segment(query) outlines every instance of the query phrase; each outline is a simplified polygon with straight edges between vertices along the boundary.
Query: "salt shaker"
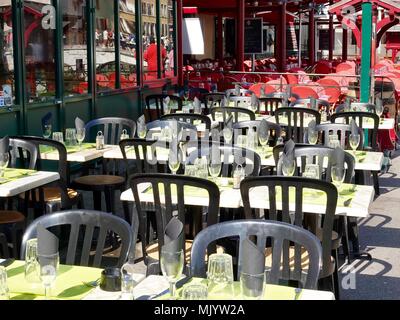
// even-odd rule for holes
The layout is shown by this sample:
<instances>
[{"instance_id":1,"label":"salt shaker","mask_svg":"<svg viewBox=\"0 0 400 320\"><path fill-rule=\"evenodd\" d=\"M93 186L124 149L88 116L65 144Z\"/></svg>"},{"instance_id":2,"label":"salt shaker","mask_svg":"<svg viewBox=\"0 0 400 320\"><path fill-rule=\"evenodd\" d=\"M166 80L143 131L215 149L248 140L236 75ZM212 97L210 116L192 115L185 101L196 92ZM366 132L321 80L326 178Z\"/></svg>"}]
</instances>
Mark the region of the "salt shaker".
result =
<instances>
[{"instance_id":1,"label":"salt shaker","mask_svg":"<svg viewBox=\"0 0 400 320\"><path fill-rule=\"evenodd\" d=\"M102 132L103 131L99 131L97 134L96 141L96 150L102 150L104 147L104 136Z\"/></svg>"},{"instance_id":2,"label":"salt shaker","mask_svg":"<svg viewBox=\"0 0 400 320\"><path fill-rule=\"evenodd\" d=\"M122 140L126 140L130 138L130 137L126 129L125 128L122 132L120 139L122 142Z\"/></svg>"}]
</instances>

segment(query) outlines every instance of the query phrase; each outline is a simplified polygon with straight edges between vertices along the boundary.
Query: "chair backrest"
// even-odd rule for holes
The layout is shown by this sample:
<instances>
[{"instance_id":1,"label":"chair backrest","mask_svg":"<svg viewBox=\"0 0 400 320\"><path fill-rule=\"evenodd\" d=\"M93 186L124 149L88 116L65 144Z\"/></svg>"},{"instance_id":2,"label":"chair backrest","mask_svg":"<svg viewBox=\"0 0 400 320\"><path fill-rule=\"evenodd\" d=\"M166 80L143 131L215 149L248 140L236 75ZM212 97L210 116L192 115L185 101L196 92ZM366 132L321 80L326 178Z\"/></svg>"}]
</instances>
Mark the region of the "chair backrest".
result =
<instances>
[{"instance_id":1,"label":"chair backrest","mask_svg":"<svg viewBox=\"0 0 400 320\"><path fill-rule=\"evenodd\" d=\"M256 245L264 252L268 240L271 240L273 250L272 265L268 284L279 284L279 280L302 280L301 274L306 272L307 274L303 287L307 289L316 289L319 275L322 257L322 249L318 239L313 234L302 228L285 223L273 221L251 220L239 220L220 223L207 228L198 234L193 243L191 255L191 275L195 277L206 277L206 269L205 256L214 253L207 250L210 244L220 239L238 237L239 243L238 272L238 279L240 279L240 274L243 258L240 248L242 243L247 239L251 239L256 238ZM308 271L303 271L297 255L294 271L290 269L289 257L289 249L287 244L289 241L295 244L296 248L300 249L304 248L307 252L309 257Z\"/></svg>"},{"instance_id":2,"label":"chair backrest","mask_svg":"<svg viewBox=\"0 0 400 320\"><path fill-rule=\"evenodd\" d=\"M5 234L1 233L0 234L0 258L4 259L8 259L10 256L9 251L7 238L6 238Z\"/></svg>"},{"instance_id":3,"label":"chair backrest","mask_svg":"<svg viewBox=\"0 0 400 320\"><path fill-rule=\"evenodd\" d=\"M181 122L188 123L192 125L198 124L198 122L205 124L207 130L211 130L211 120L208 116L204 115L197 114L183 113L177 113L173 114L165 115L161 117L161 121L175 120Z\"/></svg>"},{"instance_id":4,"label":"chair backrest","mask_svg":"<svg viewBox=\"0 0 400 320\"><path fill-rule=\"evenodd\" d=\"M345 124L349 124L353 118L356 122L359 128L364 129L365 127L365 121L372 120L373 124L373 129L367 129L369 133L368 146L373 150L378 150L377 138L380 121L380 119L378 115L374 113L368 112L342 112L336 113L331 115L331 123L337 123L340 118Z\"/></svg>"},{"instance_id":5,"label":"chair backrest","mask_svg":"<svg viewBox=\"0 0 400 320\"><path fill-rule=\"evenodd\" d=\"M175 104L177 105L178 110L182 110L182 107L183 103L181 98L173 95L162 94L159 94L155 95L150 95L145 98L146 105L146 109L150 118L150 121L159 120L164 113L164 99L168 97L169 97L170 101ZM155 110L155 116L154 118L152 111ZM154 109L152 108L152 104L156 108Z\"/></svg>"},{"instance_id":6,"label":"chair backrest","mask_svg":"<svg viewBox=\"0 0 400 320\"><path fill-rule=\"evenodd\" d=\"M329 135L337 135L343 148L350 147L349 139L348 139L351 132L351 126L346 124L328 123L324 123L316 126L316 130L322 133L321 139L322 145L329 146ZM359 149L362 149L363 145L363 131L359 127L360 141ZM306 134L304 142L306 143L308 142L307 133Z\"/></svg>"},{"instance_id":7,"label":"chair backrest","mask_svg":"<svg viewBox=\"0 0 400 320\"><path fill-rule=\"evenodd\" d=\"M304 144L296 144L295 153L297 168L295 172L295 176L302 176L305 170L307 164L317 164L319 167L319 179L331 182L331 177L332 157L334 149L323 146ZM344 183L351 183L354 174L355 160L351 154L346 152L345 155L344 161L347 168ZM283 175L282 168L282 156L284 145L279 145L274 148L273 152L277 170L277 175Z\"/></svg>"},{"instance_id":8,"label":"chair backrest","mask_svg":"<svg viewBox=\"0 0 400 320\"><path fill-rule=\"evenodd\" d=\"M235 96L231 96L230 98L229 96L229 102L233 102L234 105L232 106L236 107L248 109L252 109L249 107L251 106L252 98L253 97L245 96L238 96L240 97ZM257 111L258 113L259 109L260 104L257 97Z\"/></svg>"},{"instance_id":9,"label":"chair backrest","mask_svg":"<svg viewBox=\"0 0 400 320\"><path fill-rule=\"evenodd\" d=\"M133 242L133 237L131 227L127 222L120 218L111 214L102 212L86 210L72 210L54 213L50 215L45 215L32 222L26 230L23 236L21 251L21 260L24 260L27 240L37 237L37 228L40 223L46 229L63 226L70 227L66 260L61 262L68 265L75 265L97 267L102 267L102 259L105 252L105 244L106 238L111 232L117 234L120 240L120 245L118 262L116 266L121 267L127 259L130 248ZM91 247L96 242L96 249L94 255Z\"/></svg>"},{"instance_id":10,"label":"chair backrest","mask_svg":"<svg viewBox=\"0 0 400 320\"><path fill-rule=\"evenodd\" d=\"M284 103L284 98L276 97L267 97L263 98L259 98L260 105L259 110L261 113L265 113L270 115L274 115L276 110L279 108L283 107Z\"/></svg>"},{"instance_id":11,"label":"chair backrest","mask_svg":"<svg viewBox=\"0 0 400 320\"><path fill-rule=\"evenodd\" d=\"M254 121L256 117L254 112L248 109L243 108L231 107L215 107L211 109L211 114L213 121L216 121L216 115L218 114L222 114L222 123L226 123L227 119L233 114L233 121L234 123L245 120L249 120ZM247 118L245 119L242 118Z\"/></svg>"},{"instance_id":12,"label":"chair backrest","mask_svg":"<svg viewBox=\"0 0 400 320\"><path fill-rule=\"evenodd\" d=\"M158 240L159 257L164 244L164 232L166 226L174 215L185 225L186 220L185 197L190 189L194 189L199 193L204 192L208 198L206 221L206 226L214 225L218 220L220 195L218 186L214 183L208 180L180 175L158 174L139 174L131 177L130 182L130 186L132 190L139 219L139 226L142 239L142 248L146 263L149 262L146 251L147 228L148 214L144 204L141 201L141 197L139 191L140 186L149 186L154 199L152 211L155 212ZM201 229L204 224L200 224Z\"/></svg>"},{"instance_id":13,"label":"chair backrest","mask_svg":"<svg viewBox=\"0 0 400 320\"><path fill-rule=\"evenodd\" d=\"M295 142L299 143L303 142L305 129L308 125L308 120L315 120L316 124L320 124L321 120L321 115L318 111L306 108L296 107L297 108L289 107L285 108L280 108L275 111L276 122L286 129L286 133L285 140L287 141L291 139Z\"/></svg>"},{"instance_id":14,"label":"chair backrest","mask_svg":"<svg viewBox=\"0 0 400 320\"><path fill-rule=\"evenodd\" d=\"M123 130L127 130L128 135L133 138L136 133L136 122L132 120L124 118L107 117L103 118L95 119L87 123L85 127L87 136L91 137L91 134L95 134L99 131L102 131L104 136L105 144L118 145ZM97 131L93 131L94 128Z\"/></svg>"},{"instance_id":15,"label":"chair backrest","mask_svg":"<svg viewBox=\"0 0 400 320\"><path fill-rule=\"evenodd\" d=\"M225 91L225 95L228 97L237 96L237 94L236 89L229 89ZM251 91L246 89L240 89L240 93L239 96L250 96L255 93Z\"/></svg>"},{"instance_id":16,"label":"chair backrest","mask_svg":"<svg viewBox=\"0 0 400 320\"><path fill-rule=\"evenodd\" d=\"M311 99L297 99L297 100L293 102L288 106L292 107L301 105L302 106L305 108L310 108L311 106ZM318 110L322 107L326 107L328 111L329 110L330 106L329 102L325 100L319 99L315 99L316 103L316 110Z\"/></svg>"},{"instance_id":17,"label":"chair backrest","mask_svg":"<svg viewBox=\"0 0 400 320\"><path fill-rule=\"evenodd\" d=\"M36 146L30 142L25 140L20 137L16 137L14 138L10 138L9 143L9 151L10 157L9 166L13 168L35 169L37 161L38 156L38 152Z\"/></svg>"},{"instance_id":18,"label":"chair backrest","mask_svg":"<svg viewBox=\"0 0 400 320\"><path fill-rule=\"evenodd\" d=\"M237 135L243 134L246 135L248 130L251 129L255 132L257 132L259 126L261 122L262 121L256 120L254 121L243 121L236 123L233 125L234 133L234 140L236 143L236 139ZM279 137L281 136L281 129L280 125L272 122L267 122L268 126L270 130L270 136L269 140L272 141L272 145L275 146Z\"/></svg>"},{"instance_id":19,"label":"chair backrest","mask_svg":"<svg viewBox=\"0 0 400 320\"><path fill-rule=\"evenodd\" d=\"M153 133L154 134L166 128L171 128L175 130L179 133L181 130L185 130L187 135L188 135L193 138L197 138L197 133L198 131L196 126L192 124L185 122L177 121L174 119L171 119L167 120L157 120L147 124L148 136L149 140L158 140L153 137Z\"/></svg>"},{"instance_id":20,"label":"chair backrest","mask_svg":"<svg viewBox=\"0 0 400 320\"><path fill-rule=\"evenodd\" d=\"M352 102L350 105L350 109L355 112L367 112L376 113L376 107L374 104L368 103Z\"/></svg>"},{"instance_id":21,"label":"chair backrest","mask_svg":"<svg viewBox=\"0 0 400 320\"><path fill-rule=\"evenodd\" d=\"M331 274L332 268L331 258L332 244L332 234L334 223L338 194L337 188L331 183L315 179L310 179L298 177L268 176L263 177L248 178L241 182L241 193L245 215L246 219L263 219L267 220L280 221L293 224L299 227L303 227L306 221L304 213L303 200L306 193L317 192L322 193L327 200L320 205L325 208L320 227L315 221L306 226L309 230L315 234L317 229L322 229L322 252L323 256L322 261L322 271L320 277L325 277ZM260 188L262 188L262 193L264 197L268 199L269 207L268 212L265 211L264 218L258 216L257 205L254 194ZM300 262L300 252L296 251L295 258L296 264ZM286 255L286 259L290 258Z\"/></svg>"},{"instance_id":22,"label":"chair backrest","mask_svg":"<svg viewBox=\"0 0 400 320\"><path fill-rule=\"evenodd\" d=\"M211 108L216 107L220 107L223 100L224 100L225 94L223 93L212 93L204 95L205 105L205 113L208 114L209 114Z\"/></svg>"},{"instance_id":23,"label":"chair backrest","mask_svg":"<svg viewBox=\"0 0 400 320\"><path fill-rule=\"evenodd\" d=\"M72 206L72 202L68 195L68 187L70 183L69 166L67 160L67 152L66 148L64 144L54 140L33 136L19 136L19 138L34 144L37 150L38 157L37 155L36 169L40 171L45 169L45 166L41 157L41 151L46 152L49 150L58 153L57 170L60 176L60 178L57 183L60 188L61 192L61 208L68 208Z\"/></svg>"},{"instance_id":24,"label":"chair backrest","mask_svg":"<svg viewBox=\"0 0 400 320\"><path fill-rule=\"evenodd\" d=\"M255 152L251 150L230 145L222 145L222 144L213 142L212 144L205 147L200 148L191 152L188 156L186 162L188 164L194 164L197 158L201 158L205 156L209 159L213 147L218 148L220 152L222 161L221 177L231 177L234 170L241 164L244 169L247 176L258 176L260 172L261 168L261 159L259 155Z\"/></svg>"}]
</instances>

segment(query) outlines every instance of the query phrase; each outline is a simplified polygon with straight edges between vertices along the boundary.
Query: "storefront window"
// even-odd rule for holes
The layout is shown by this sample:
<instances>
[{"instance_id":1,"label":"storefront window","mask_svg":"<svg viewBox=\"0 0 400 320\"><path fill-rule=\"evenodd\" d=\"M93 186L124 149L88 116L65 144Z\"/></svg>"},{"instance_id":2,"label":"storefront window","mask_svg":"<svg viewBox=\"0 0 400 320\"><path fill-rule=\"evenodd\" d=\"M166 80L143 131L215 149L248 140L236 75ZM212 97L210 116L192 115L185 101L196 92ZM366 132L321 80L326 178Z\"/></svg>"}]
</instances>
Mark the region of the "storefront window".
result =
<instances>
[{"instance_id":1,"label":"storefront window","mask_svg":"<svg viewBox=\"0 0 400 320\"><path fill-rule=\"evenodd\" d=\"M163 59L164 64L163 77L169 78L174 76L174 28L173 5L173 0L162 0L162 5L163 3L165 9L161 11L161 26L164 26L164 34L162 31L162 44L166 51L166 56L164 60Z\"/></svg>"},{"instance_id":2,"label":"storefront window","mask_svg":"<svg viewBox=\"0 0 400 320\"><path fill-rule=\"evenodd\" d=\"M45 102L54 99L56 86L55 85L56 70L55 65L55 25L54 7L50 6L51 1L37 0L39 1L24 1L25 57L26 77L26 87L28 100L30 103L39 102Z\"/></svg>"},{"instance_id":3,"label":"storefront window","mask_svg":"<svg viewBox=\"0 0 400 320\"><path fill-rule=\"evenodd\" d=\"M5 0L0 8L0 50L1 54L0 69L0 107L13 104L13 93L15 92L14 73L13 46L13 42L11 6L11 0Z\"/></svg>"},{"instance_id":4,"label":"storefront window","mask_svg":"<svg viewBox=\"0 0 400 320\"><path fill-rule=\"evenodd\" d=\"M78 94L84 94L88 93L88 70L87 47L87 31L86 8L86 0L76 0L74 1L62 1L63 24L64 60L64 91L66 96L70 96Z\"/></svg>"},{"instance_id":5,"label":"storefront window","mask_svg":"<svg viewBox=\"0 0 400 320\"><path fill-rule=\"evenodd\" d=\"M96 3L96 28L95 32L96 46L96 79L98 91L107 91L115 88L116 80L115 45L114 9L114 1L106 0L98 0Z\"/></svg>"},{"instance_id":6,"label":"storefront window","mask_svg":"<svg viewBox=\"0 0 400 320\"><path fill-rule=\"evenodd\" d=\"M136 68L136 29L135 20L136 22L135 13L135 0L119 0L120 20L120 44L121 48L120 52L121 66L121 77L120 81L121 85L121 88L127 88L132 87L137 85Z\"/></svg>"}]
</instances>

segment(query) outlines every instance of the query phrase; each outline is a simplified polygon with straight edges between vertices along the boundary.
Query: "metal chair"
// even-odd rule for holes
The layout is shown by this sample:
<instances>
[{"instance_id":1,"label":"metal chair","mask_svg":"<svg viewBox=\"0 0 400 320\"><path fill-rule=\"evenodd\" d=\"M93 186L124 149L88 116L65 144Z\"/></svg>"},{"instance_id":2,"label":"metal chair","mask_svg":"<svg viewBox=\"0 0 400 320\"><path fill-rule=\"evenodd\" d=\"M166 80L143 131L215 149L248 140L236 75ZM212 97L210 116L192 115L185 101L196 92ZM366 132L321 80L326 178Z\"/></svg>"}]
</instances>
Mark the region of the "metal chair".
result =
<instances>
[{"instance_id":1,"label":"metal chair","mask_svg":"<svg viewBox=\"0 0 400 320\"><path fill-rule=\"evenodd\" d=\"M102 212L86 210L77 210L73 211L65 211L43 216L32 222L26 230L23 237L21 249L21 260L24 260L27 240L37 237L37 228L39 224L48 229L56 227L65 227L70 228L69 235L68 244L65 261L60 262L69 265L75 265L97 267L105 267L106 265L102 263L106 249L105 245L107 234L112 233L117 234L120 241L119 254L118 262L115 267L120 267L126 262L131 247L135 242L133 238L131 227L127 222L118 217ZM92 245L95 245L95 252L92 251Z\"/></svg>"},{"instance_id":2,"label":"metal chair","mask_svg":"<svg viewBox=\"0 0 400 320\"><path fill-rule=\"evenodd\" d=\"M232 177L232 172L236 169L238 165L242 165L244 169L247 176L258 176L260 172L261 168L261 159L259 155L255 152L251 150L230 145L223 145L214 142L206 147L201 148L193 151L187 156L186 164L195 164L196 159L200 158L205 157L209 158L213 147L218 148L223 160L222 161L221 177Z\"/></svg>"},{"instance_id":3,"label":"metal chair","mask_svg":"<svg viewBox=\"0 0 400 320\"><path fill-rule=\"evenodd\" d=\"M239 220L220 223L207 228L198 234L193 243L191 257L191 275L195 277L206 277L206 269L205 256L214 252L207 250L210 244L219 239L230 237L238 237L239 246L238 269L238 279L240 279L240 274L242 262L242 253L240 249L240 244L246 239L256 238L256 245L262 250L264 250L268 239L272 240L273 253L272 260L272 266L268 283L271 284L279 284L279 280L293 280L302 282L304 288L309 289L316 289L321 265L322 249L318 239L311 233L302 228L285 223L257 220ZM297 254L293 267L289 260L289 249L288 242L294 242ZM303 270L300 258L300 248L307 252L309 261L307 270Z\"/></svg>"},{"instance_id":4,"label":"metal chair","mask_svg":"<svg viewBox=\"0 0 400 320\"><path fill-rule=\"evenodd\" d=\"M30 192L29 200L30 206L35 206L38 202L45 205L45 208L37 208L40 210L45 210L47 214L56 211L70 209L75 205L82 210L83 206L83 199L82 194L78 193L76 190L69 188L70 183L69 170L67 159L67 151L65 146L61 142L34 136L19 136L19 138L34 144L36 147L38 152L38 156L36 168L38 170L44 170L44 162L41 158L41 154L40 152L41 148L51 149L58 154L58 172L61 178L52 186L41 187ZM20 195L21 199L25 199L25 195Z\"/></svg>"},{"instance_id":5,"label":"metal chair","mask_svg":"<svg viewBox=\"0 0 400 320\"><path fill-rule=\"evenodd\" d=\"M171 114L162 116L160 120L162 121L175 120L180 122L189 123L189 124L194 125L199 122L203 124L205 124L206 130L210 130L211 128L211 121L209 117L205 115L195 114L179 113L175 114Z\"/></svg>"},{"instance_id":6,"label":"metal chair","mask_svg":"<svg viewBox=\"0 0 400 320\"><path fill-rule=\"evenodd\" d=\"M334 223L338 194L337 188L333 184L329 182L319 180L296 177L270 176L264 177L254 177L245 179L241 184L241 193L245 215L246 219L262 219L277 221L293 224L299 227L303 227L306 222L305 219L303 203L302 199L306 189L320 192L326 195L326 203L321 226L316 223L315 219L311 220L308 226L308 230L312 231L315 235L320 229L320 238L322 245L322 266L320 278L328 278L332 277L332 285L335 289L335 293L338 293L338 276L335 270L335 259L332 258L332 234ZM252 202L251 191L260 187L268 187L268 194L269 208L262 218L258 215L257 206ZM300 262L301 257L299 251L295 250L294 257L295 261ZM290 202L295 205L289 209ZM290 192L290 189L295 191ZM287 255L286 259L290 258Z\"/></svg>"},{"instance_id":7,"label":"metal chair","mask_svg":"<svg viewBox=\"0 0 400 320\"><path fill-rule=\"evenodd\" d=\"M285 108L281 108L277 109L275 113L276 123L280 124L286 132L285 141L292 139L294 142L299 143L303 142L305 129L307 126L306 120L306 116L315 120L316 124L320 124L321 120L321 115L318 111L306 108L298 108L289 107ZM284 116L285 120L282 119Z\"/></svg>"},{"instance_id":8,"label":"metal chair","mask_svg":"<svg viewBox=\"0 0 400 320\"><path fill-rule=\"evenodd\" d=\"M104 143L108 145L118 145L123 130L127 130L128 135L133 138L136 133L136 122L132 120L123 118L116 118L109 117L105 118L101 118L93 120L87 123L85 127L86 131L86 137L91 137L96 134L100 129L104 135Z\"/></svg>"},{"instance_id":9,"label":"metal chair","mask_svg":"<svg viewBox=\"0 0 400 320\"><path fill-rule=\"evenodd\" d=\"M252 129L253 131L257 131L261 121L257 120L253 121L242 121L234 124L233 126L234 134L247 134L248 129ZM275 123L266 121L270 130L270 136L269 140L271 141L273 146L275 146L279 137L281 136L281 132L282 130L281 126Z\"/></svg>"},{"instance_id":10,"label":"metal chair","mask_svg":"<svg viewBox=\"0 0 400 320\"><path fill-rule=\"evenodd\" d=\"M142 241L142 250L146 265L148 266L148 273L160 273L159 258L161 253L161 249L164 244L164 231L166 226L174 215L185 225L187 220L185 201L186 188L197 188L199 192L204 191L208 196L207 213L205 219L207 227L218 222L219 205L220 195L219 188L213 182L203 179L179 175L157 174L139 174L133 176L130 180L130 186L133 193L135 204L139 219L139 228ZM147 202L143 208L143 203L139 194L139 186L144 184L151 186L154 202L154 207L158 240L155 244L150 243L147 227L148 212L147 211ZM188 261L190 258L186 253L189 253L192 241L185 240L185 257ZM195 232L194 237L203 228L204 224L199 222L198 228ZM172 193L172 187L176 188L176 194ZM204 221L199 216L200 221Z\"/></svg>"},{"instance_id":11,"label":"metal chair","mask_svg":"<svg viewBox=\"0 0 400 320\"><path fill-rule=\"evenodd\" d=\"M156 95L150 95L145 98L146 106L146 110L148 114L150 121L159 120L164 113L164 99L168 97L169 97L170 101L175 104L177 105L178 110L182 110L183 103L181 98L173 95L162 94L158 94ZM153 104L155 107L155 111L156 115L154 118L153 113L154 109L150 108Z\"/></svg>"},{"instance_id":12,"label":"metal chair","mask_svg":"<svg viewBox=\"0 0 400 320\"><path fill-rule=\"evenodd\" d=\"M255 114L254 112L248 109L243 108L227 107L215 107L211 109L211 114L213 122L214 121L216 121L216 115L218 114L222 114L222 122L225 123L230 116L233 115L233 122L235 123L240 121L244 119L241 118L248 118L245 120L249 120L253 121L256 119Z\"/></svg>"}]
</instances>

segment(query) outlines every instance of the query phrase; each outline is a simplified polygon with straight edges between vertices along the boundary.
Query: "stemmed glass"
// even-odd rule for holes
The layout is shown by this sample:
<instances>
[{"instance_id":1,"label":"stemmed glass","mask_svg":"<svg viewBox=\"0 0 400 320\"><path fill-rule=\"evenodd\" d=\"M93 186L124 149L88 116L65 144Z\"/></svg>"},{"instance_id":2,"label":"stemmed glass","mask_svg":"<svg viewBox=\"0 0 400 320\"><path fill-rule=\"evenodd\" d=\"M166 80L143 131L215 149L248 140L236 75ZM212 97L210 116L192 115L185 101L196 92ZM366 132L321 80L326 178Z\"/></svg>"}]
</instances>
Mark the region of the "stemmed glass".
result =
<instances>
[{"instance_id":1,"label":"stemmed glass","mask_svg":"<svg viewBox=\"0 0 400 320\"><path fill-rule=\"evenodd\" d=\"M47 301L51 298L51 288L55 281L56 280L59 266L59 254L58 253L51 255L38 255L39 262L40 266L40 278L43 285L45 289L45 295Z\"/></svg>"},{"instance_id":2,"label":"stemmed glass","mask_svg":"<svg viewBox=\"0 0 400 320\"><path fill-rule=\"evenodd\" d=\"M188 101L190 97L189 90L185 90L183 94L185 102L185 105L189 104L188 103Z\"/></svg>"},{"instance_id":3,"label":"stemmed glass","mask_svg":"<svg viewBox=\"0 0 400 320\"><path fill-rule=\"evenodd\" d=\"M282 172L284 176L293 176L295 171L296 165L296 161L294 160L288 163L287 161L283 161L282 164Z\"/></svg>"},{"instance_id":4,"label":"stemmed glass","mask_svg":"<svg viewBox=\"0 0 400 320\"><path fill-rule=\"evenodd\" d=\"M220 174L221 173L222 165L220 159L212 159L211 157L210 162L208 167L210 175L211 176L213 181L215 182Z\"/></svg>"},{"instance_id":5,"label":"stemmed glass","mask_svg":"<svg viewBox=\"0 0 400 320\"><path fill-rule=\"evenodd\" d=\"M308 140L309 144L314 145L317 143L318 139L318 132L316 130L308 129Z\"/></svg>"},{"instance_id":6,"label":"stemmed glass","mask_svg":"<svg viewBox=\"0 0 400 320\"><path fill-rule=\"evenodd\" d=\"M5 170L8 166L9 162L9 154L7 153L0 153L0 177L4 177L5 171Z\"/></svg>"},{"instance_id":7,"label":"stemmed glass","mask_svg":"<svg viewBox=\"0 0 400 320\"><path fill-rule=\"evenodd\" d=\"M250 103L250 110L254 112L256 114L258 110L258 108L257 104Z\"/></svg>"},{"instance_id":8,"label":"stemmed glass","mask_svg":"<svg viewBox=\"0 0 400 320\"><path fill-rule=\"evenodd\" d=\"M337 187L338 191L344 180L345 176L345 171L343 167L339 166L332 166L331 171L332 183Z\"/></svg>"},{"instance_id":9,"label":"stemmed glass","mask_svg":"<svg viewBox=\"0 0 400 320\"><path fill-rule=\"evenodd\" d=\"M144 139L146 138L147 130L146 125L144 124L138 123L137 130L138 136L140 139Z\"/></svg>"},{"instance_id":10,"label":"stemmed glass","mask_svg":"<svg viewBox=\"0 0 400 320\"><path fill-rule=\"evenodd\" d=\"M178 152L175 148L175 150L170 150L169 154L168 161L169 168L174 175L176 174L179 169L181 164L180 161L180 157Z\"/></svg>"},{"instance_id":11,"label":"stemmed glass","mask_svg":"<svg viewBox=\"0 0 400 320\"><path fill-rule=\"evenodd\" d=\"M80 128L76 130L76 138L78 142L79 146L80 151L82 148L82 142L84 141L85 137L85 128Z\"/></svg>"},{"instance_id":12,"label":"stemmed glass","mask_svg":"<svg viewBox=\"0 0 400 320\"><path fill-rule=\"evenodd\" d=\"M232 140L233 134L233 130L231 128L227 127L225 127L223 131L224 141L225 139L226 144L230 144Z\"/></svg>"},{"instance_id":13,"label":"stemmed glass","mask_svg":"<svg viewBox=\"0 0 400 320\"><path fill-rule=\"evenodd\" d=\"M359 146L360 142L360 135L358 134L351 134L349 137L349 139L350 145L353 151L355 157L356 154L356 151Z\"/></svg>"},{"instance_id":14,"label":"stemmed glass","mask_svg":"<svg viewBox=\"0 0 400 320\"><path fill-rule=\"evenodd\" d=\"M259 142L262 147L262 152L264 152L269 140L269 130L258 129L258 136Z\"/></svg>"},{"instance_id":15,"label":"stemmed glass","mask_svg":"<svg viewBox=\"0 0 400 320\"><path fill-rule=\"evenodd\" d=\"M381 120L382 113L383 115L384 108L382 104L383 103L377 103L375 107L376 113L379 117L380 118L380 122L384 121L383 120L382 118Z\"/></svg>"},{"instance_id":16,"label":"stemmed glass","mask_svg":"<svg viewBox=\"0 0 400 320\"><path fill-rule=\"evenodd\" d=\"M52 125L50 124L46 124L48 125L44 125L42 129L43 131L43 136L45 139L49 139L51 137L52 133Z\"/></svg>"},{"instance_id":17,"label":"stemmed glass","mask_svg":"<svg viewBox=\"0 0 400 320\"><path fill-rule=\"evenodd\" d=\"M183 250L176 252L170 252L163 249L161 251L161 256L160 263L163 276L168 280L170 287L170 294L172 300L176 299L176 282L181 278L184 266L184 254Z\"/></svg>"}]
</instances>

